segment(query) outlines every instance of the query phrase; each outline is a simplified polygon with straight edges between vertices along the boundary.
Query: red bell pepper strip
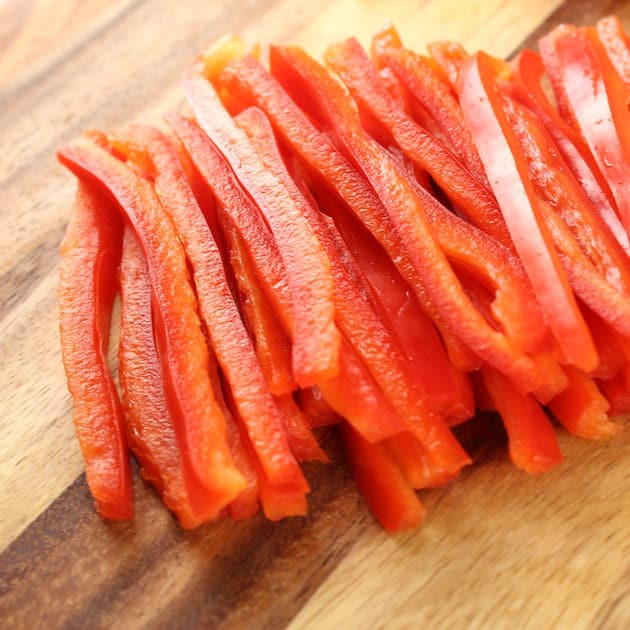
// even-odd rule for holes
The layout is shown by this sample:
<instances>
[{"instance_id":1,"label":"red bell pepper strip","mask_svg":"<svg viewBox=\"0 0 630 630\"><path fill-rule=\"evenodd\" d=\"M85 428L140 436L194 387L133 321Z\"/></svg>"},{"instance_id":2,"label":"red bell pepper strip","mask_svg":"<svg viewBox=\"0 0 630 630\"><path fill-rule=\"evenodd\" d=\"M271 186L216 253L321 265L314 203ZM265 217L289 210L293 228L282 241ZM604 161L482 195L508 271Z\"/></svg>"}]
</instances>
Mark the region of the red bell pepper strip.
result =
<instances>
[{"instance_id":1,"label":"red bell pepper strip","mask_svg":"<svg viewBox=\"0 0 630 630\"><path fill-rule=\"evenodd\" d=\"M510 457L517 467L531 474L543 473L561 463L562 457L552 425L542 408L532 395L519 393L505 376L488 366L484 366L482 370L483 380L493 404L503 420L508 436Z\"/></svg>"},{"instance_id":2,"label":"red bell pepper strip","mask_svg":"<svg viewBox=\"0 0 630 630\"><path fill-rule=\"evenodd\" d=\"M243 193L226 164L220 157L209 140L194 124L178 115L173 114L168 117L168 122L185 146L205 183L213 192L226 216L230 216L243 241L248 244L251 256L267 296L271 298L286 331L291 333L293 326L288 287L284 277L284 268L275 242L248 196ZM405 429L404 425L393 411L348 343L342 340L340 355L340 370L336 377L319 383L320 388L331 407L349 421L369 440L377 441ZM348 398L347 391L357 392L353 400Z\"/></svg>"},{"instance_id":3,"label":"red bell pepper strip","mask_svg":"<svg viewBox=\"0 0 630 630\"><path fill-rule=\"evenodd\" d=\"M121 319L119 350L119 373L126 430L129 445L140 465L142 476L155 486L168 508L174 512L183 529L191 529L201 524L202 520L198 515L203 512L204 490L187 471L179 451L176 433L169 411L163 387L160 364L154 340L149 272L141 248L131 228L127 227L124 234L123 249L120 271Z\"/></svg>"},{"instance_id":4,"label":"red bell pepper strip","mask_svg":"<svg viewBox=\"0 0 630 630\"><path fill-rule=\"evenodd\" d=\"M374 515L385 530L392 533L415 529L423 521L425 510L406 478L382 444L371 444L364 439L348 425L344 423L341 427L347 461L355 481Z\"/></svg>"},{"instance_id":5,"label":"red bell pepper strip","mask_svg":"<svg viewBox=\"0 0 630 630\"><path fill-rule=\"evenodd\" d=\"M222 210L219 217L230 267L233 272L238 289L239 302L253 338L257 356L271 393L277 395L289 393L297 388L292 372L291 363L291 343L277 318L256 274L255 267L247 248L236 227Z\"/></svg>"},{"instance_id":6,"label":"red bell pepper strip","mask_svg":"<svg viewBox=\"0 0 630 630\"><path fill-rule=\"evenodd\" d=\"M343 420L326 401L318 387L314 387L300 390L296 394L296 398L298 406L307 419L310 427L314 429L338 424Z\"/></svg>"},{"instance_id":7,"label":"red bell pepper strip","mask_svg":"<svg viewBox=\"0 0 630 630\"><path fill-rule=\"evenodd\" d=\"M603 439L613 436L621 430L622 426L609 420L607 414L610 406L608 402L600 392L594 380L575 368L567 365L566 372L569 378L569 386L548 404L548 408L560 423L571 433L587 439Z\"/></svg>"},{"instance_id":8,"label":"red bell pepper strip","mask_svg":"<svg viewBox=\"0 0 630 630\"><path fill-rule=\"evenodd\" d=\"M446 138L455 155L481 185L489 191L489 186L482 163L464 119L460 106L448 83L444 82L429 62L421 56L403 47L399 39L386 37L382 40L385 34L382 30L374 36L372 42L373 59L378 66L390 68L415 99L431 115ZM391 26L389 30L395 30Z\"/></svg>"},{"instance_id":9,"label":"red bell pepper strip","mask_svg":"<svg viewBox=\"0 0 630 630\"><path fill-rule=\"evenodd\" d=\"M454 94L457 95L460 72L464 62L468 59L469 55L462 45L457 42L451 41L443 41L441 42L434 42L427 45L428 50L437 67L441 69L444 77L448 82Z\"/></svg>"},{"instance_id":10,"label":"red bell pepper strip","mask_svg":"<svg viewBox=\"0 0 630 630\"><path fill-rule=\"evenodd\" d=\"M110 154L83 138L61 149L58 154L60 161L80 178L97 184L112 196L133 226L148 262L154 303L156 342L162 365L163 380L170 411L175 423L181 453L202 485L207 489L215 516L244 488L245 481L234 465L225 437L225 421L213 395L208 373L208 351L196 311L197 301L187 278L185 253L172 224L162 207L151 185ZM210 519L212 509L204 516Z\"/></svg>"},{"instance_id":11,"label":"red bell pepper strip","mask_svg":"<svg viewBox=\"0 0 630 630\"><path fill-rule=\"evenodd\" d=\"M594 312L584 305L582 309L584 318L591 332L600 360L598 367L593 371L592 376L598 379L608 380L614 377L625 364L628 361L623 350L620 346L618 337L612 330L608 324Z\"/></svg>"},{"instance_id":12,"label":"red bell pepper strip","mask_svg":"<svg viewBox=\"0 0 630 630\"><path fill-rule=\"evenodd\" d=\"M479 53L464 64L460 85L460 102L495 194L500 205L512 238L549 325L567 362L588 372L596 368L598 359L592 339L582 317L557 253L550 233L541 215L540 202L529 179L528 167L505 112L505 101L495 88L495 81L504 70L504 64L483 53Z\"/></svg>"},{"instance_id":13,"label":"red bell pepper strip","mask_svg":"<svg viewBox=\"0 0 630 630\"><path fill-rule=\"evenodd\" d=\"M416 436L409 431L405 431L381 442L404 474L411 487L416 490L443 486L457 477L457 473L448 473L436 466Z\"/></svg>"},{"instance_id":14,"label":"red bell pepper strip","mask_svg":"<svg viewBox=\"0 0 630 630\"><path fill-rule=\"evenodd\" d=\"M615 71L593 29L581 30L564 25L546 36L545 52L543 59L548 72L552 67L557 76L553 85L558 94L563 94L575 128L580 130L611 190L616 203L619 216L627 232L630 228L630 129L627 124L627 113L628 89Z\"/></svg>"},{"instance_id":15,"label":"red bell pepper strip","mask_svg":"<svg viewBox=\"0 0 630 630\"><path fill-rule=\"evenodd\" d=\"M106 362L112 304L116 293L116 271L120 255L121 231L122 226L115 208L91 186L80 182L69 222L62 245L58 296L62 356L69 390L74 402L74 422L85 463L87 483L100 515L111 519L131 519L133 514L132 481L121 404Z\"/></svg>"},{"instance_id":16,"label":"red bell pepper strip","mask_svg":"<svg viewBox=\"0 0 630 630\"><path fill-rule=\"evenodd\" d=\"M450 356L459 369L475 369L480 363L454 334L444 325L427 295L419 275L405 249L393 223L373 190L365 180L336 149L326 135L318 131L278 82L259 62L251 57L245 57L227 65L221 77L221 84L239 97L242 102L257 105L266 113L283 142L306 164L313 176L314 184L322 191L326 191L347 207L381 244L417 297L422 307L434 320L439 328Z\"/></svg>"},{"instance_id":17,"label":"red bell pepper strip","mask_svg":"<svg viewBox=\"0 0 630 630\"><path fill-rule=\"evenodd\" d=\"M365 110L385 128L395 142L414 163L419 168L428 172L454 204L458 211L474 224L480 227L507 247L511 247L511 240L499 208L489 189L477 181L448 150L410 118L391 98L380 81L374 66L356 39L352 38L342 43L329 47L325 54L326 62L342 79L359 105L360 110ZM400 69L396 66L392 66L395 72ZM386 60L391 61L388 54ZM404 78L398 75L403 82Z\"/></svg>"},{"instance_id":18,"label":"red bell pepper strip","mask_svg":"<svg viewBox=\"0 0 630 630\"><path fill-rule=\"evenodd\" d=\"M541 82L545 69L540 56L532 50L523 50L512 63L510 82L513 95L539 117L574 176L600 216L626 253L630 253L630 241L616 211L613 197L606 181L582 136L560 116L548 99L542 88Z\"/></svg>"},{"instance_id":19,"label":"red bell pepper strip","mask_svg":"<svg viewBox=\"0 0 630 630\"><path fill-rule=\"evenodd\" d=\"M470 461L465 452L449 431L442 419L427 409L421 383L414 382L404 359L387 329L374 311L368 298L359 289L360 280L348 251L343 249L343 241L335 239L326 221L299 189L287 171L277 146L269 121L259 109L251 108L241 113L236 119L239 126L245 130L267 169L281 182L288 193L293 204L305 218L324 249L331 266L334 288L336 319L341 330L351 343L396 411L427 449L428 454L440 468L450 473L455 473Z\"/></svg>"},{"instance_id":20,"label":"red bell pepper strip","mask_svg":"<svg viewBox=\"0 0 630 630\"><path fill-rule=\"evenodd\" d=\"M225 158L246 190L255 200L270 228L277 243L285 266L291 294L294 323L293 346L292 345L294 374L299 386L311 386L319 380L333 377L338 372L340 336L334 322L334 310L332 283L325 254L303 218L293 207L282 185L264 168L243 132L236 125L223 106L211 84L191 68L184 80L184 91L201 127Z\"/></svg>"},{"instance_id":21,"label":"red bell pepper strip","mask_svg":"<svg viewBox=\"0 0 630 630\"><path fill-rule=\"evenodd\" d=\"M166 136L156 129L145 127L131 127L124 135L148 153L155 173L155 188L164 209L173 222L192 268L201 317L209 340L228 383L236 406L245 425L254 449L267 476L273 484L292 483L306 491L307 484L290 450L284 426L257 359L253 345L242 321L228 284L221 255L206 221L188 184L174 148Z\"/></svg>"},{"instance_id":22,"label":"red bell pepper strip","mask_svg":"<svg viewBox=\"0 0 630 630\"><path fill-rule=\"evenodd\" d=\"M611 15L603 18L598 21L596 27L598 36L603 45L610 60L618 74L621 76L626 86L630 89L630 42L621 22L617 16Z\"/></svg>"},{"instance_id":23,"label":"red bell pepper strip","mask_svg":"<svg viewBox=\"0 0 630 630\"><path fill-rule=\"evenodd\" d=\"M277 406L287 433L289 444L294 455L299 462L308 461L318 461L326 463L330 461L325 453L320 447L316 439L306 418L296 404L293 398L289 393L275 398Z\"/></svg>"}]
</instances>

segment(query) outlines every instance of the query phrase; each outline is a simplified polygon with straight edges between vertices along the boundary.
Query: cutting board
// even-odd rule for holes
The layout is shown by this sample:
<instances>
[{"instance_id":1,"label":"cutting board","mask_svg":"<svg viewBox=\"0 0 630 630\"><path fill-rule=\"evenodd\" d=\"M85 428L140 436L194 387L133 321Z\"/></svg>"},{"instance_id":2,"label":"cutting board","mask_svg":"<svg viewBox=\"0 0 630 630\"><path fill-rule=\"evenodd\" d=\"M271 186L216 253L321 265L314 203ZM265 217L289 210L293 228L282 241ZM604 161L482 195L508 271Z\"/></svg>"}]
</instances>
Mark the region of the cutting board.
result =
<instances>
[{"instance_id":1,"label":"cutting board","mask_svg":"<svg viewBox=\"0 0 630 630\"><path fill-rule=\"evenodd\" d=\"M630 627L630 430L608 443L590 443L560 435L565 461L557 470L533 479L510 465L498 430L496 440L480 442L472 430L463 439L477 462L449 487L421 493L429 514L423 527L414 534L387 536L376 524L355 489L333 436L325 437L334 465L308 467L312 490L309 516L272 524L261 518L238 524L224 522L187 533L179 529L151 489L135 476L136 520L125 524L105 523L94 514L83 474L59 352L55 298L59 249L75 181L55 163L54 150L89 126L111 129L135 119L157 121L161 113L178 102L181 71L197 51L228 31L240 32L248 41L299 43L315 54L352 32L366 43L371 32L392 17L408 45L419 49L432 40L451 38L505 57L561 21L591 23L605 13L616 12L630 25L630 4L615 2L524 0L515 1L405 0L244 1L138 0L32 1L5 0L0 10L0 628L262 627L329 628Z\"/></svg>"}]
</instances>

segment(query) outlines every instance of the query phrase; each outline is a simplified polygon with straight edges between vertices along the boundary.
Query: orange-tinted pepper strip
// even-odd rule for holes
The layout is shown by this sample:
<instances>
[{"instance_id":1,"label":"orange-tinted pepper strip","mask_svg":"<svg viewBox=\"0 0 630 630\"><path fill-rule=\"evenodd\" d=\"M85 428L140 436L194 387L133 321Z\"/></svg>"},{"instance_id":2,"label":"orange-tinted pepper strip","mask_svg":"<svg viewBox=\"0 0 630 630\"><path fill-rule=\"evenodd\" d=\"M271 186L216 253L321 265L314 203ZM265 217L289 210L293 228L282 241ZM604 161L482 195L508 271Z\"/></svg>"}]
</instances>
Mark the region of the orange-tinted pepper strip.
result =
<instances>
[{"instance_id":1,"label":"orange-tinted pepper strip","mask_svg":"<svg viewBox=\"0 0 630 630\"><path fill-rule=\"evenodd\" d=\"M549 51L543 59L547 68L553 63L558 71L558 80L554 85L554 91L561 82L560 88L565 94L572 118L585 139L614 196L620 219L628 232L630 228L630 127L627 122L628 111L627 107L628 91L608 59L594 31L579 30L565 25L547 35Z\"/></svg>"},{"instance_id":2,"label":"orange-tinted pepper strip","mask_svg":"<svg viewBox=\"0 0 630 630\"><path fill-rule=\"evenodd\" d=\"M428 172L465 217L507 247L511 247L510 237L499 208L490 191L476 180L449 151L405 113L388 94L381 82L374 66L357 40L351 37L342 43L329 47L325 55L327 63L342 79L362 110L368 111L391 135L394 141L414 163L417 167Z\"/></svg>"},{"instance_id":3,"label":"orange-tinted pepper strip","mask_svg":"<svg viewBox=\"0 0 630 630\"><path fill-rule=\"evenodd\" d=\"M603 18L598 21L596 27L598 36L603 45L610 60L618 74L621 76L626 86L630 89L630 42L621 22L617 16L611 15Z\"/></svg>"},{"instance_id":4,"label":"orange-tinted pepper strip","mask_svg":"<svg viewBox=\"0 0 630 630\"><path fill-rule=\"evenodd\" d=\"M521 353L509 339L489 326L467 297L436 240L426 214L425 204L436 200L420 187L416 193L398 167L383 150L366 136L360 125L356 111L341 87L325 69L299 49L272 47L269 53L273 73L299 101L317 105L325 113L340 144L364 173L385 205L423 282L426 291L443 320L476 354L511 376L525 392L539 387L541 377L530 358Z\"/></svg>"},{"instance_id":5,"label":"orange-tinted pepper strip","mask_svg":"<svg viewBox=\"0 0 630 630\"><path fill-rule=\"evenodd\" d=\"M622 426L609 420L607 414L610 406L608 402L600 392L594 380L575 368L567 365L566 372L569 378L569 385L566 390L553 399L548 405L549 410L568 431L583 438L592 439L601 439L611 437L621 430Z\"/></svg>"},{"instance_id":6,"label":"orange-tinted pepper strip","mask_svg":"<svg viewBox=\"0 0 630 630\"><path fill-rule=\"evenodd\" d=\"M605 322L588 307L583 306L582 311L586 322L593 337L600 360L598 367L591 375L595 378L607 380L613 378L625 364L627 360L622 348L620 348L618 338L606 322Z\"/></svg>"},{"instance_id":7,"label":"orange-tinted pepper strip","mask_svg":"<svg viewBox=\"0 0 630 630\"><path fill-rule=\"evenodd\" d=\"M188 477L179 451L175 429L170 416L162 383L160 363L154 341L149 273L143 253L131 228L127 227L124 234L123 249L120 271L121 317L119 352L119 376L122 392L122 400L129 445L140 465L142 477L154 484L168 508L175 513L183 528L191 529L203 522L195 513L194 493L189 492L188 487L195 480Z\"/></svg>"},{"instance_id":8,"label":"orange-tinted pepper strip","mask_svg":"<svg viewBox=\"0 0 630 630\"><path fill-rule=\"evenodd\" d=\"M253 345L242 321L228 284L221 255L206 221L188 184L174 148L166 136L156 129L135 127L128 130L128 137L147 150L155 169L155 188L165 210L174 223L192 268L201 318L218 361L229 384L235 404L246 427L254 449L266 474L273 484L292 483L306 491L307 484L289 447L284 426L257 359Z\"/></svg>"},{"instance_id":9,"label":"orange-tinted pepper strip","mask_svg":"<svg viewBox=\"0 0 630 630\"><path fill-rule=\"evenodd\" d=\"M258 109L253 108L244 111L236 118L237 122L247 133L260 155L266 168L282 183L289 194L293 203L306 219L324 248L331 265L331 271L334 283L336 318L341 330L351 343L398 414L423 443L429 455L440 468L452 474L471 461L450 432L441 418L428 410L423 398L422 383L415 383L389 332L372 308L368 298L359 290L359 281L348 252L341 249L343 242L335 241L325 220L301 192L291 178L282 160L270 125L264 114Z\"/></svg>"},{"instance_id":10,"label":"orange-tinted pepper strip","mask_svg":"<svg viewBox=\"0 0 630 630\"><path fill-rule=\"evenodd\" d=\"M366 441L345 422L341 427L347 461L355 481L374 515L386 531L394 533L414 529L419 526L423 519L425 510L400 469L382 444L371 444Z\"/></svg>"},{"instance_id":11,"label":"orange-tinted pepper strip","mask_svg":"<svg viewBox=\"0 0 630 630\"><path fill-rule=\"evenodd\" d=\"M380 43L383 32L374 35L372 46L372 53L376 64L390 68L411 94L429 113L447 138L454 153L477 181L485 187L489 187L483 166L465 121L456 97L448 84L443 81L427 59L399 45L391 44L387 41Z\"/></svg>"},{"instance_id":12,"label":"orange-tinted pepper strip","mask_svg":"<svg viewBox=\"0 0 630 630\"><path fill-rule=\"evenodd\" d=\"M93 188L80 182L62 246L58 298L62 355L69 390L74 400L74 422L85 464L87 482L99 513L103 517L113 519L130 519L133 515L132 482L122 410L116 389L106 363L111 311L116 290L116 271L120 255L122 226L114 206Z\"/></svg>"},{"instance_id":13,"label":"orange-tinted pepper strip","mask_svg":"<svg viewBox=\"0 0 630 630\"><path fill-rule=\"evenodd\" d=\"M334 323L334 309L332 280L325 254L303 218L292 205L284 187L263 166L253 150L245 134L238 128L221 103L213 87L201 76L190 70L184 81L184 90L200 126L221 152L244 187L253 198L267 221L276 241L286 269L291 295L294 322L293 351L294 376L300 386L310 386L322 379L333 377L338 371L339 333Z\"/></svg>"},{"instance_id":14,"label":"orange-tinted pepper strip","mask_svg":"<svg viewBox=\"0 0 630 630\"><path fill-rule=\"evenodd\" d=\"M221 77L222 84L246 103L257 105L265 112L282 140L309 169L315 186L335 196L367 229L383 247L417 297L422 307L433 319L439 328L451 358L457 360L459 369L473 369L478 366L479 361L445 325L427 295L419 275L412 262L391 219L374 191L363 177L333 145L327 136L318 130L296 104L273 76L254 58L248 56L227 65Z\"/></svg>"},{"instance_id":15,"label":"orange-tinted pepper strip","mask_svg":"<svg viewBox=\"0 0 630 630\"><path fill-rule=\"evenodd\" d=\"M296 398L298 406L307 419L310 427L315 428L325 427L340 423L342 419L326 401L323 396L322 392L316 387L299 390L296 394Z\"/></svg>"},{"instance_id":16,"label":"orange-tinted pepper strip","mask_svg":"<svg viewBox=\"0 0 630 630\"><path fill-rule=\"evenodd\" d=\"M295 390L297 386L292 376L291 359L291 344L258 280L252 260L246 246L233 223L223 212L219 212L219 218L227 251L227 257L238 287L239 301L254 341L257 356L271 393L275 395L282 395Z\"/></svg>"},{"instance_id":17,"label":"orange-tinted pepper strip","mask_svg":"<svg viewBox=\"0 0 630 630\"><path fill-rule=\"evenodd\" d=\"M532 50L523 50L511 64L512 73L510 78L513 95L539 117L582 189L625 252L630 254L630 240L617 214L612 194L585 141L579 133L560 116L549 100L541 85L545 69L540 56Z\"/></svg>"},{"instance_id":18,"label":"orange-tinted pepper strip","mask_svg":"<svg viewBox=\"0 0 630 630\"><path fill-rule=\"evenodd\" d=\"M97 183L112 195L133 226L147 259L153 292L157 348L162 365L163 380L171 415L176 423L180 450L183 458L190 462L192 470L209 495L207 519L217 515L243 488L245 481L234 465L226 440L224 419L214 397L208 374L208 351L196 311L197 301L187 278L185 253L171 222L165 213L151 185L106 151L86 140L79 140L59 151L59 160L80 178Z\"/></svg>"},{"instance_id":19,"label":"orange-tinted pepper strip","mask_svg":"<svg viewBox=\"0 0 630 630\"><path fill-rule=\"evenodd\" d=\"M479 52L464 65L460 85L460 102L495 194L500 205L512 238L549 325L567 362L588 372L597 367L598 359L592 339L579 310L558 256L551 236L540 214L539 202L529 177L527 164L504 111L504 99L496 92L494 83L504 67L503 63Z\"/></svg>"},{"instance_id":20,"label":"orange-tinted pepper strip","mask_svg":"<svg viewBox=\"0 0 630 630\"><path fill-rule=\"evenodd\" d=\"M622 417L627 418L630 414L630 365L626 364L612 379L606 380L601 380L597 382L600 390L610 405L609 413L610 417Z\"/></svg>"},{"instance_id":21,"label":"orange-tinted pepper strip","mask_svg":"<svg viewBox=\"0 0 630 630\"><path fill-rule=\"evenodd\" d=\"M427 45L428 50L437 67L441 69L453 92L457 95L460 72L464 62L468 59L469 55L462 45L457 42L449 41L443 41L441 42L434 42Z\"/></svg>"},{"instance_id":22,"label":"orange-tinted pepper strip","mask_svg":"<svg viewBox=\"0 0 630 630\"><path fill-rule=\"evenodd\" d=\"M552 425L542 408L533 396L520 394L506 376L485 365L482 369L483 380L492 402L503 421L508 435L510 457L517 467L531 474L543 473L561 463L562 457Z\"/></svg>"}]
</instances>

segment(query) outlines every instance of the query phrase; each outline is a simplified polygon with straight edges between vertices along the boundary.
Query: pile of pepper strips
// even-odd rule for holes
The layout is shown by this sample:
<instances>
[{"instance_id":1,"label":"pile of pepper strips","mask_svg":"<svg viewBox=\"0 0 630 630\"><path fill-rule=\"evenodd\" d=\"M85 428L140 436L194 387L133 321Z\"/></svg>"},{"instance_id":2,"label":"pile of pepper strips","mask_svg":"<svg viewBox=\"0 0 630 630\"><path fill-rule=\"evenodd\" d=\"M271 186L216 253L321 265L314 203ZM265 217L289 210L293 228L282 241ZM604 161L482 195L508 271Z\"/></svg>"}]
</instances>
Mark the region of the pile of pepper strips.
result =
<instances>
[{"instance_id":1,"label":"pile of pepper strips","mask_svg":"<svg viewBox=\"0 0 630 630\"><path fill-rule=\"evenodd\" d=\"M435 43L424 56L404 47L393 27L376 34L369 54L352 38L327 49L324 66L298 48L272 46L264 56L230 36L205 53L187 70L182 86L188 105L166 115L167 132L138 124L116 133L91 132L58 151L59 160L79 178L76 200L63 244L59 295L63 356L88 483L100 515L115 520L133 516L129 451L185 529L222 517L245 519L261 509L272 520L306 513L309 487L299 464L305 460L328 461L313 429L338 424L352 474L378 520L390 532L418 526L424 514L415 491L451 482L471 460L450 429L474 416L476 408L497 411L505 425L512 462L529 473L541 473L562 462L551 417L576 436L592 439L614 436L630 408L630 43L617 19L609 16L590 29L561 25L540 40L540 54L527 49L509 64L481 52L470 57L458 43ZM105 359L115 293L121 297L119 358L120 400Z\"/></svg>"}]
</instances>

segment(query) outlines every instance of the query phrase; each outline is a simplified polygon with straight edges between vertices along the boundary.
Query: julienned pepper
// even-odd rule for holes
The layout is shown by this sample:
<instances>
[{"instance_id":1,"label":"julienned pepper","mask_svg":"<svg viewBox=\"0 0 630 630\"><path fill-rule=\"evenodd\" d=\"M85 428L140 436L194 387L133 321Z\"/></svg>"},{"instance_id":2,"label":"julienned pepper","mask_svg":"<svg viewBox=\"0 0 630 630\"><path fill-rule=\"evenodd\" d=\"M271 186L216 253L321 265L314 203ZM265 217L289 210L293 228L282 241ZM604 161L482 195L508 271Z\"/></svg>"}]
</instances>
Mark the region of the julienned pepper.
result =
<instances>
[{"instance_id":1,"label":"julienned pepper","mask_svg":"<svg viewBox=\"0 0 630 630\"><path fill-rule=\"evenodd\" d=\"M594 29L580 29L564 25L557 28L544 38L543 59L548 73L554 73L553 87L557 98L561 93L568 111L568 118L584 137L613 194L619 216L627 232L630 228L630 127L627 121L628 90L607 57Z\"/></svg>"},{"instance_id":2,"label":"julienned pepper","mask_svg":"<svg viewBox=\"0 0 630 630\"><path fill-rule=\"evenodd\" d=\"M300 49L272 47L270 51L270 62L273 73L299 104L308 105L309 110L318 109L319 119L326 119L340 146L367 178L385 206L424 285L426 292L443 321L478 355L510 376L522 391L534 391L544 383L532 359L521 352L505 335L491 327L470 302L437 242L427 216L425 206L427 202L437 203L429 193L420 189L414 190L397 165L362 129L357 112L341 87L326 70Z\"/></svg>"},{"instance_id":3,"label":"julienned pepper","mask_svg":"<svg viewBox=\"0 0 630 630\"><path fill-rule=\"evenodd\" d=\"M515 389L513 383L502 374L488 366L483 366L482 371L483 383L495 409L500 414L508 435L509 451L511 459L516 466L531 474L543 473L561 463L562 457L552 425L539 403L529 394L523 395Z\"/></svg>"},{"instance_id":4,"label":"julienned pepper","mask_svg":"<svg viewBox=\"0 0 630 630\"><path fill-rule=\"evenodd\" d=\"M598 363L598 357L590 334L581 314L555 248L552 237L541 215L540 202L529 179L528 166L504 110L504 97L496 90L495 82L504 71L505 65L483 53L478 53L464 64L460 84L460 102L487 173L511 234L514 245L521 259L537 297L565 361L588 372L594 370Z\"/></svg>"},{"instance_id":5,"label":"julienned pepper","mask_svg":"<svg viewBox=\"0 0 630 630\"><path fill-rule=\"evenodd\" d=\"M598 367L591 375L594 378L607 380L613 378L625 364L627 361L625 354L619 343L619 338L610 327L607 323L586 306L583 306L582 311L586 322L592 335L600 360Z\"/></svg>"},{"instance_id":6,"label":"julienned pepper","mask_svg":"<svg viewBox=\"0 0 630 630\"><path fill-rule=\"evenodd\" d=\"M397 532L414 529L422 522L425 510L404 475L383 444L370 444L348 425L344 423L341 428L347 461L356 483L373 513L385 530L391 532Z\"/></svg>"},{"instance_id":7,"label":"julienned pepper","mask_svg":"<svg viewBox=\"0 0 630 630\"><path fill-rule=\"evenodd\" d=\"M298 388L292 376L291 360L291 346L290 341L277 318L269 301L262 288L246 245L240 236L236 227L224 211L219 211L219 220L228 260L238 288L238 295L242 310L255 344L256 353L270 390L274 395L286 394Z\"/></svg>"},{"instance_id":8,"label":"julienned pepper","mask_svg":"<svg viewBox=\"0 0 630 630\"><path fill-rule=\"evenodd\" d=\"M228 284L221 255L206 221L188 184L174 148L166 136L156 129L144 127L131 127L124 135L148 154L155 172L155 188L164 209L173 222L191 265L201 318L211 345L228 383L233 397L260 463L271 483L279 485L294 483L297 489L307 490L308 486L289 447L283 423L257 359L253 345L242 321Z\"/></svg>"},{"instance_id":9,"label":"julienned pepper","mask_svg":"<svg viewBox=\"0 0 630 630\"><path fill-rule=\"evenodd\" d=\"M442 72L444 77L448 82L455 96L458 91L459 76L464 62L468 59L469 55L465 49L460 43L452 41L439 41L428 44L427 48L431 57L435 64Z\"/></svg>"},{"instance_id":10,"label":"julienned pepper","mask_svg":"<svg viewBox=\"0 0 630 630\"><path fill-rule=\"evenodd\" d=\"M603 18L598 21L596 27L598 36L603 45L610 60L618 74L621 76L626 86L630 89L630 42L624 30L621 22L617 16L611 15Z\"/></svg>"},{"instance_id":11,"label":"julienned pepper","mask_svg":"<svg viewBox=\"0 0 630 630\"><path fill-rule=\"evenodd\" d=\"M255 104L266 113L280 138L306 166L312 178L312 184L319 192L333 197L358 219L382 246L414 293L423 309L432 317L439 329L451 359L459 369L467 370L479 367L480 361L442 321L426 292L419 275L405 249L394 225L378 197L365 179L333 145L327 136L316 128L272 75L253 57L248 56L228 64L221 76L221 86L238 96L238 100L248 104Z\"/></svg>"},{"instance_id":12,"label":"julienned pepper","mask_svg":"<svg viewBox=\"0 0 630 630\"><path fill-rule=\"evenodd\" d=\"M58 297L62 354L69 390L74 400L74 422L85 463L86 479L98 511L103 517L113 519L130 519L133 514L132 483L122 409L115 386L106 363L111 312L117 284L116 274L121 248L122 226L114 206L91 185L80 182L65 237L61 246L61 258Z\"/></svg>"},{"instance_id":13,"label":"julienned pepper","mask_svg":"<svg viewBox=\"0 0 630 630\"><path fill-rule=\"evenodd\" d=\"M616 212L614 199L606 181L581 134L562 118L550 102L542 87L541 82L545 72L545 68L539 55L533 51L526 49L519 54L511 64L511 73L510 77L511 95L524 104L539 117L577 181L595 209L626 253L630 253L630 240Z\"/></svg>"},{"instance_id":14,"label":"julienned pepper","mask_svg":"<svg viewBox=\"0 0 630 630\"><path fill-rule=\"evenodd\" d=\"M201 517L205 520L213 518L238 495L245 485L244 479L235 467L226 439L225 421L213 394L208 372L208 351L197 313L196 298L187 278L185 253L171 222L165 213L151 185L116 158L87 140L81 139L59 151L59 160L81 179L94 183L113 197L134 228L148 262L153 295L156 342L162 366L162 377L170 412L175 423L180 451L192 473L207 492L206 512Z\"/></svg>"},{"instance_id":15,"label":"julienned pepper","mask_svg":"<svg viewBox=\"0 0 630 630\"><path fill-rule=\"evenodd\" d=\"M310 386L322 379L333 377L338 371L340 337L334 322L334 310L332 280L325 254L303 218L293 207L282 185L263 166L244 133L237 126L225 109L211 84L191 67L184 80L184 91L200 126L230 165L242 185L252 197L269 225L278 246L286 271L290 290L294 324L292 353L294 374L299 386Z\"/></svg>"},{"instance_id":16,"label":"julienned pepper","mask_svg":"<svg viewBox=\"0 0 630 630\"><path fill-rule=\"evenodd\" d=\"M395 29L391 25L387 30L377 33L372 40L372 58L377 65L390 68L420 105L431 115L446 138L454 154L484 188L489 189L489 185L478 153L466 124L458 102L448 83L444 82L427 59L403 47Z\"/></svg>"},{"instance_id":17,"label":"julienned pepper","mask_svg":"<svg viewBox=\"0 0 630 630\"><path fill-rule=\"evenodd\" d=\"M221 158L208 138L191 122L178 115L174 114L167 117L169 123L184 145L206 185L214 194L224 213L229 216L242 239L246 243L259 278L264 286L266 296L270 298L287 334L293 334L293 321L291 309L291 300L278 247L250 198L243 192L230 169ZM404 425L391 408L350 345L342 338L339 360L339 373L334 378L322 380L319 385L328 403L370 441L377 441L404 430ZM346 395L349 390L357 393L352 400Z\"/></svg>"},{"instance_id":18,"label":"julienned pepper","mask_svg":"<svg viewBox=\"0 0 630 630\"><path fill-rule=\"evenodd\" d=\"M314 199L310 203L287 171L277 146L269 121L260 110L253 108L242 112L235 120L246 132L261 157L266 168L284 185L294 205L306 219L324 248L330 262L334 285L336 320L341 330L351 343L394 408L401 418L421 441L438 468L449 474L456 474L462 466L470 463L470 459L450 432L442 419L427 408L421 383L414 382L405 360L365 294L360 290L360 280L351 258L341 239L335 239L330 225L314 206Z\"/></svg>"},{"instance_id":19,"label":"julienned pepper","mask_svg":"<svg viewBox=\"0 0 630 630\"><path fill-rule=\"evenodd\" d=\"M149 273L143 253L131 228L127 227L124 233L120 272L121 318L119 350L119 373L125 422L129 445L140 465L142 477L154 484L166 504L176 515L183 528L191 529L203 522L196 514L195 505L200 498L203 505L203 488L187 475L187 470L179 450L176 433L169 411L162 383L160 363L154 341Z\"/></svg>"}]
</instances>

